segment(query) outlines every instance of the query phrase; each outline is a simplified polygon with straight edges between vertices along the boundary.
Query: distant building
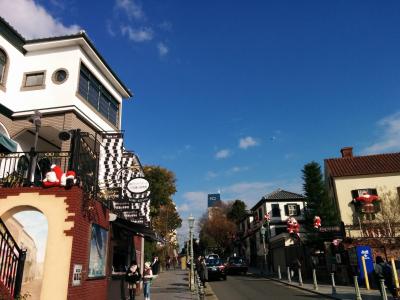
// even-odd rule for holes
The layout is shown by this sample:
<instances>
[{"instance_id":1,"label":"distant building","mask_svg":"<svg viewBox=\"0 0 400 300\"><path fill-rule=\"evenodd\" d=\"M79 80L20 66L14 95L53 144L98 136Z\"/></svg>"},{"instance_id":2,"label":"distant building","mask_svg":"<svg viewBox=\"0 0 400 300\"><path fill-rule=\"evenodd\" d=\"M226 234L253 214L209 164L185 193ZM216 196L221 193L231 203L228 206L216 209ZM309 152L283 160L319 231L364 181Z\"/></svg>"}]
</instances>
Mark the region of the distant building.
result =
<instances>
[{"instance_id":1,"label":"distant building","mask_svg":"<svg viewBox=\"0 0 400 300\"><path fill-rule=\"evenodd\" d=\"M219 202L221 201L221 198L219 193L215 194L208 194L208 208L213 207Z\"/></svg>"},{"instance_id":2,"label":"distant building","mask_svg":"<svg viewBox=\"0 0 400 300\"><path fill-rule=\"evenodd\" d=\"M17 243L19 247L26 251L26 257L24 266L23 281L24 283L32 281L36 278L37 270L37 247L33 239L25 230L22 224L16 219L13 217L6 220L6 225L12 235Z\"/></svg>"}]
</instances>

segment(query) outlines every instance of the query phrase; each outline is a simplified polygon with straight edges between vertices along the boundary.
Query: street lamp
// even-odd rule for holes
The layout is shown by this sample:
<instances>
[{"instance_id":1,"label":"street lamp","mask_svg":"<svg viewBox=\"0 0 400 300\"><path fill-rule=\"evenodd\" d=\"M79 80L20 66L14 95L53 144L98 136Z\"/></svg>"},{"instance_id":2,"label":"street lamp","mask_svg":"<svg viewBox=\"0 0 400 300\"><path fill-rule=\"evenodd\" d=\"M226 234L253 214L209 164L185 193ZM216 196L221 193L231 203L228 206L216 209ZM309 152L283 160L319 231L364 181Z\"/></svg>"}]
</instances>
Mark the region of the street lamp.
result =
<instances>
[{"instance_id":1,"label":"street lamp","mask_svg":"<svg viewBox=\"0 0 400 300\"><path fill-rule=\"evenodd\" d=\"M263 225L260 229L260 230L262 237L263 246L264 256L264 260L263 271L265 271L266 263L266 258L267 254L266 250L265 239L266 229Z\"/></svg>"},{"instance_id":2,"label":"street lamp","mask_svg":"<svg viewBox=\"0 0 400 300\"><path fill-rule=\"evenodd\" d=\"M189 236L190 242L190 287L191 291L194 291L194 262L193 255L194 257L193 250L193 231L195 219L191 214L189 218L188 219L189 230L190 238Z\"/></svg>"},{"instance_id":3,"label":"street lamp","mask_svg":"<svg viewBox=\"0 0 400 300\"><path fill-rule=\"evenodd\" d=\"M30 152L30 161L29 174L29 178L28 176L31 186L34 182L35 178L35 171L37 159L37 147L39 135L39 131L41 127L42 123L41 118L42 118L42 114L37 110L35 110L34 114L30 116L29 120L35 127L35 132L34 145L31 149Z\"/></svg>"}]
</instances>

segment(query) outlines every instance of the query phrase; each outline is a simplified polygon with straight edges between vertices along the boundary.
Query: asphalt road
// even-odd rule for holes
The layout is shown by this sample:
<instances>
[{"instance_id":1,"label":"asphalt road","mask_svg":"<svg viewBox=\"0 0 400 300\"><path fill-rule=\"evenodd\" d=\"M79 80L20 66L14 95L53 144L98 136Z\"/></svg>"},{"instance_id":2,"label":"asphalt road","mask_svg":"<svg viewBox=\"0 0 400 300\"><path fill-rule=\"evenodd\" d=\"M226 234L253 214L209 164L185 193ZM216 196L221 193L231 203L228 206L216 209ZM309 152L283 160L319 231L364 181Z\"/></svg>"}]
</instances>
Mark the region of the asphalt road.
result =
<instances>
[{"instance_id":1,"label":"asphalt road","mask_svg":"<svg viewBox=\"0 0 400 300\"><path fill-rule=\"evenodd\" d=\"M212 281L208 283L218 298L218 300L256 300L260 299L283 300L287 299L294 300L329 299L324 297L295 288L286 286L274 281L263 278L256 277L251 275L245 276L228 276L227 281Z\"/></svg>"}]
</instances>

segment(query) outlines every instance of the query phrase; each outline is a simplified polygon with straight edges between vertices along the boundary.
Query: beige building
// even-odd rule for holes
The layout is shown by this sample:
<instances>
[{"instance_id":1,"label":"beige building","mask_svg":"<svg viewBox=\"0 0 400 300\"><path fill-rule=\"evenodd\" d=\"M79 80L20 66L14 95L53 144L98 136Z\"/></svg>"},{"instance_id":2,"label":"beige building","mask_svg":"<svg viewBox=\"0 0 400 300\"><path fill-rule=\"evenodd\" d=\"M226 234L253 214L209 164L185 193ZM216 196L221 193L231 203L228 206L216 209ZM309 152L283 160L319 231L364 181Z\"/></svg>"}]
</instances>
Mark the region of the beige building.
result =
<instances>
[{"instance_id":1,"label":"beige building","mask_svg":"<svg viewBox=\"0 0 400 300\"><path fill-rule=\"evenodd\" d=\"M348 229L347 233L351 236L366 236L373 235L382 236L387 235L384 228L374 232L366 232L368 226L374 224L383 223L382 211L383 207L388 205L388 201L391 199L395 202L399 200L400 182L400 153L394 153L358 156L354 156L351 146L341 149L341 158L325 159L325 176L328 186L329 193L334 202L340 217ZM371 200L375 198L362 198L366 195L372 196L378 196L378 200ZM391 231L389 223L388 230Z\"/></svg>"},{"instance_id":2,"label":"beige building","mask_svg":"<svg viewBox=\"0 0 400 300\"><path fill-rule=\"evenodd\" d=\"M33 239L25 230L22 224L18 220L11 216L5 223L12 236L13 236L18 245L21 249L26 250L26 257L24 266L23 281L24 283L32 281L37 277L38 270L37 269L37 247Z\"/></svg>"}]
</instances>

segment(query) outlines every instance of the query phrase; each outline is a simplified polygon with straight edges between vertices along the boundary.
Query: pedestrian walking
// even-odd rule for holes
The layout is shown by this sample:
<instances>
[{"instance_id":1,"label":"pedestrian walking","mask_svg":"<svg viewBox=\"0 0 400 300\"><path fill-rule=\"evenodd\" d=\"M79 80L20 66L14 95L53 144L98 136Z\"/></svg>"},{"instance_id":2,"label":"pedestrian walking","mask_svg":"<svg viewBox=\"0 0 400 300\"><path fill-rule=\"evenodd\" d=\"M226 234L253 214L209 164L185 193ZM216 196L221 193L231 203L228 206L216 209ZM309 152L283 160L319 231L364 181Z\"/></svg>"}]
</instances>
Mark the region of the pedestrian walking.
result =
<instances>
[{"instance_id":1,"label":"pedestrian walking","mask_svg":"<svg viewBox=\"0 0 400 300\"><path fill-rule=\"evenodd\" d=\"M298 274L298 269L301 268L301 263L299 259L297 258L295 259L294 259L290 265L291 277L292 279L298 275L297 272Z\"/></svg>"},{"instance_id":2,"label":"pedestrian walking","mask_svg":"<svg viewBox=\"0 0 400 300\"><path fill-rule=\"evenodd\" d=\"M140 281L141 277L140 271L136 261L132 261L132 262L126 273L126 279L125 279L128 285L129 295L129 299L131 300L135 300L136 290L137 286Z\"/></svg>"},{"instance_id":3,"label":"pedestrian walking","mask_svg":"<svg viewBox=\"0 0 400 300\"><path fill-rule=\"evenodd\" d=\"M170 256L167 256L166 259L166 270L170 270L171 264L171 260Z\"/></svg>"},{"instance_id":4,"label":"pedestrian walking","mask_svg":"<svg viewBox=\"0 0 400 300\"><path fill-rule=\"evenodd\" d=\"M150 300L150 292L151 282L154 276L152 271L151 264L150 262L146 262L144 265L143 280L143 284L144 300Z\"/></svg>"},{"instance_id":5,"label":"pedestrian walking","mask_svg":"<svg viewBox=\"0 0 400 300\"><path fill-rule=\"evenodd\" d=\"M395 286L394 286L392 269L390 265L384 261L382 257L381 256L377 256L375 262L374 271L375 279L380 291L381 295L383 295L383 291L380 282L381 279L384 279L385 284L388 289L392 295L394 300L398 299Z\"/></svg>"},{"instance_id":6,"label":"pedestrian walking","mask_svg":"<svg viewBox=\"0 0 400 300\"><path fill-rule=\"evenodd\" d=\"M159 261L158 256L153 256L153 261L152 259L151 267L153 275L157 275L159 272L159 266L160 262Z\"/></svg>"},{"instance_id":7,"label":"pedestrian walking","mask_svg":"<svg viewBox=\"0 0 400 300\"><path fill-rule=\"evenodd\" d=\"M195 261L195 265L194 267L197 272L200 273L200 269L202 256L198 256L196 260Z\"/></svg>"},{"instance_id":8,"label":"pedestrian walking","mask_svg":"<svg viewBox=\"0 0 400 300\"><path fill-rule=\"evenodd\" d=\"M208 280L208 271L206 263L204 258L202 257L200 260L199 266L198 267L198 271L200 279L203 285L203 287L207 287L206 286L205 282Z\"/></svg>"}]
</instances>

